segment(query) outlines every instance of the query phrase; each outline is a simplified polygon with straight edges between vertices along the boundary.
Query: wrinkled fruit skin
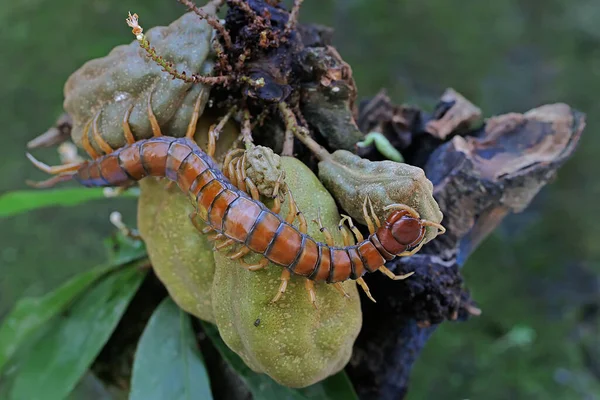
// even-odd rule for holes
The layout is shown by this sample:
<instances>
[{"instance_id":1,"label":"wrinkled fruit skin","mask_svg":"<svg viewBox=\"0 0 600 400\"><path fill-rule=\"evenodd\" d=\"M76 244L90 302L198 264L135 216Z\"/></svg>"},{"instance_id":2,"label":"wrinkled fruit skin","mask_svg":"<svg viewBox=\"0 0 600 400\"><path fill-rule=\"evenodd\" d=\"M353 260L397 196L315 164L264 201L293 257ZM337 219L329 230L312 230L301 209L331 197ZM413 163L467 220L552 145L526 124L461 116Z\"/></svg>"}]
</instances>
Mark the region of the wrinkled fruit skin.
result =
<instances>
[{"instance_id":1,"label":"wrinkled fruit skin","mask_svg":"<svg viewBox=\"0 0 600 400\"><path fill-rule=\"evenodd\" d=\"M319 178L338 201L341 207L353 218L362 224L367 225L363 215L363 206L364 198L368 195L373 204L375 212L380 218L384 218L389 213L382 209L388 205L395 203L405 204L415 209L423 219L438 223L442 221L443 215L433 195L433 185L425 175L422 169L411 165L389 161L373 162L344 150L338 150L331 155L330 159L323 160L319 164ZM428 227L425 238L426 242L432 240L437 234L437 228Z\"/></svg>"},{"instance_id":2,"label":"wrinkled fruit skin","mask_svg":"<svg viewBox=\"0 0 600 400\"><path fill-rule=\"evenodd\" d=\"M64 109L73 119L72 139L80 147L83 131L88 131L87 124L99 113L98 126L101 136L113 149L122 147L126 142L123 132L122 121L127 110L133 105L129 120L132 132L137 140L152 137L152 132L147 111L148 98L151 94L152 109L162 130L168 131L170 136L184 137L197 98L201 94L201 114L208 100L210 88L203 85L186 83L178 79L173 79L148 57L135 39L131 44L115 47L107 56L89 61L69 77L64 88ZM159 55L172 62L177 71L185 71L189 76L193 73L209 74L213 68L211 41L213 30L207 23L192 12L186 14L166 27L155 27L147 31L146 35ZM90 144L101 154L101 150L89 131Z\"/></svg>"},{"instance_id":3,"label":"wrinkled fruit skin","mask_svg":"<svg viewBox=\"0 0 600 400\"><path fill-rule=\"evenodd\" d=\"M350 295L350 299L343 298L333 286L321 283L315 285L318 310L313 309L304 286L305 278L292 276L284 296L276 303L269 303L279 288L282 267L270 264L263 270L252 272L243 269L237 261L229 260L223 252L215 253L216 268L212 293L215 319L221 335L226 344L241 357L251 369L268 375L280 384L290 387L306 387L342 370L349 360L354 342L361 328L362 318L360 303L355 281L347 281L342 284ZM290 157L282 157L281 161L286 172L286 181L308 222L309 234L319 241L324 241L317 224L313 223L319 207L323 222L335 237L337 245L341 245L341 238L336 227L340 218L334 201L312 172L302 162ZM255 255L247 258L247 263L256 262L259 258ZM288 200L282 206L281 214L286 215Z\"/></svg>"},{"instance_id":4,"label":"wrinkled fruit skin","mask_svg":"<svg viewBox=\"0 0 600 400\"><path fill-rule=\"evenodd\" d=\"M174 184L168 189L164 188L168 182L166 179L149 177L140 181L140 196L138 206L138 228L147 248L155 273L165 286L173 300L185 311L203 320L214 323L214 318L211 305L211 289L215 267L212 246L206 236L197 230L190 221L189 214L195 210L189 198Z\"/></svg>"}]
</instances>

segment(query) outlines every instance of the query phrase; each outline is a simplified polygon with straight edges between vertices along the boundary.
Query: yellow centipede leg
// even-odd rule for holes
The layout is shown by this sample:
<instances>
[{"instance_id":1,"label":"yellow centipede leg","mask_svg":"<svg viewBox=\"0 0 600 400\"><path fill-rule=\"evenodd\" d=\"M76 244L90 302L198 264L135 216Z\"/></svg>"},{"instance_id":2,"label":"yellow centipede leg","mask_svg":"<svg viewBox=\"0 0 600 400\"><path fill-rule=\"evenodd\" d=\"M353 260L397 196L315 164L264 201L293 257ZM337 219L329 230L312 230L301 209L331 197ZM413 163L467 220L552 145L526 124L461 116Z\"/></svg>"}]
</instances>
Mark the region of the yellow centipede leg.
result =
<instances>
[{"instance_id":1,"label":"yellow centipede leg","mask_svg":"<svg viewBox=\"0 0 600 400\"><path fill-rule=\"evenodd\" d=\"M248 264L243 261L243 259L240 259L241 264L243 268L247 269L249 271L257 271L264 268L268 265L269 261L269 260L263 257L258 263L252 264Z\"/></svg>"},{"instance_id":2,"label":"yellow centipede leg","mask_svg":"<svg viewBox=\"0 0 600 400\"><path fill-rule=\"evenodd\" d=\"M350 235L344 223L347 217L343 216L342 217L338 225L338 229L342 235L343 241L344 246L349 246L353 243L351 243Z\"/></svg>"},{"instance_id":3,"label":"yellow centipede leg","mask_svg":"<svg viewBox=\"0 0 600 400\"><path fill-rule=\"evenodd\" d=\"M81 141L82 146L86 152L92 159L96 159L100 156L93 147L90 143L89 138L89 129L91 125L92 121L91 119L84 127L83 130Z\"/></svg>"},{"instance_id":4,"label":"yellow centipede leg","mask_svg":"<svg viewBox=\"0 0 600 400\"><path fill-rule=\"evenodd\" d=\"M209 129L208 139L207 154L213 159L216 151L216 141L218 140L219 136L225 125L231 116L238 107L234 106L228 112L219 122L217 125L213 124Z\"/></svg>"},{"instance_id":5,"label":"yellow centipede leg","mask_svg":"<svg viewBox=\"0 0 600 400\"><path fill-rule=\"evenodd\" d=\"M284 268L281 275L281 283L278 292L275 297L271 300L271 304L276 302L282 297L286 290L291 274L289 270L285 268Z\"/></svg>"},{"instance_id":6,"label":"yellow centipede leg","mask_svg":"<svg viewBox=\"0 0 600 400\"><path fill-rule=\"evenodd\" d=\"M342 214L343 219L345 219L348 223L348 225L350 229L355 236L358 243L363 242L364 238L362 234L354 224L352 219L350 216L344 215Z\"/></svg>"},{"instance_id":7,"label":"yellow centipede leg","mask_svg":"<svg viewBox=\"0 0 600 400\"><path fill-rule=\"evenodd\" d=\"M368 286L362 277L356 280L357 282L361 287L369 299L375 303L376 303L376 301L372 296Z\"/></svg>"},{"instance_id":8,"label":"yellow centipede leg","mask_svg":"<svg viewBox=\"0 0 600 400\"><path fill-rule=\"evenodd\" d=\"M135 142L135 138L132 132L131 127L129 123L129 119L134 106L132 103L124 115L122 123L124 134L127 144L132 144Z\"/></svg>"},{"instance_id":9,"label":"yellow centipede leg","mask_svg":"<svg viewBox=\"0 0 600 400\"><path fill-rule=\"evenodd\" d=\"M368 198L367 196L370 209L370 212L372 217L375 222L376 227L379 228L381 225L381 223L374 210L373 205L369 197Z\"/></svg>"},{"instance_id":10,"label":"yellow centipede leg","mask_svg":"<svg viewBox=\"0 0 600 400\"><path fill-rule=\"evenodd\" d=\"M215 245L215 250L221 250L233 245L236 243L233 239L228 238L219 244Z\"/></svg>"},{"instance_id":11,"label":"yellow centipede leg","mask_svg":"<svg viewBox=\"0 0 600 400\"><path fill-rule=\"evenodd\" d=\"M158 122L156 117L154 113L153 113L151 101L152 97L152 92L150 92L148 96L147 106L147 110L148 116L154 136L157 137L163 136Z\"/></svg>"},{"instance_id":12,"label":"yellow centipede leg","mask_svg":"<svg viewBox=\"0 0 600 400\"><path fill-rule=\"evenodd\" d=\"M242 157L238 158L235 167L235 171L238 187L243 192L247 193L246 183L245 183L242 170L242 165L246 163L244 161L246 156L244 152L244 154Z\"/></svg>"},{"instance_id":13,"label":"yellow centipede leg","mask_svg":"<svg viewBox=\"0 0 600 400\"><path fill-rule=\"evenodd\" d=\"M403 280L409 277L414 274L414 271L403 275L397 275L395 274L390 270L384 266L380 266L378 270L383 273L388 277L393 280Z\"/></svg>"},{"instance_id":14,"label":"yellow centipede leg","mask_svg":"<svg viewBox=\"0 0 600 400\"><path fill-rule=\"evenodd\" d=\"M251 249L245 246L243 246L235 253L228 255L228 257L232 260L240 259L251 252Z\"/></svg>"},{"instance_id":15,"label":"yellow centipede leg","mask_svg":"<svg viewBox=\"0 0 600 400\"><path fill-rule=\"evenodd\" d=\"M102 137L99 131L98 126L98 120L101 114L101 109L96 114L93 120L92 125L92 133L95 141L105 154L111 154L114 150Z\"/></svg>"},{"instance_id":16,"label":"yellow centipede leg","mask_svg":"<svg viewBox=\"0 0 600 400\"><path fill-rule=\"evenodd\" d=\"M338 282L333 284L333 286L337 289L340 294L346 298L350 298L350 295L346 292L341 283L342 282Z\"/></svg>"},{"instance_id":17,"label":"yellow centipede leg","mask_svg":"<svg viewBox=\"0 0 600 400\"><path fill-rule=\"evenodd\" d=\"M305 281L305 287L309 295L309 300L312 304L315 309L318 309L316 302L316 294L314 286L314 281L307 279Z\"/></svg>"},{"instance_id":18,"label":"yellow centipede leg","mask_svg":"<svg viewBox=\"0 0 600 400\"><path fill-rule=\"evenodd\" d=\"M201 103L203 98L203 91L201 91L196 100L195 103L192 116L187 128L186 135L185 135L188 139L193 140L196 131L197 123L199 116Z\"/></svg>"},{"instance_id":19,"label":"yellow centipede leg","mask_svg":"<svg viewBox=\"0 0 600 400\"><path fill-rule=\"evenodd\" d=\"M325 242L328 246L332 247L335 245L333 237L327 228L323 225L320 214L320 209L318 209L317 218L317 220L313 220L313 222L317 223L319 226L320 232L322 232L325 237Z\"/></svg>"},{"instance_id":20,"label":"yellow centipede leg","mask_svg":"<svg viewBox=\"0 0 600 400\"><path fill-rule=\"evenodd\" d=\"M370 235L371 234L375 233L375 228L372 220L371 219L367 210L367 206L368 196L366 196L364 201L363 204L363 217L364 217L368 227L369 231Z\"/></svg>"}]
</instances>

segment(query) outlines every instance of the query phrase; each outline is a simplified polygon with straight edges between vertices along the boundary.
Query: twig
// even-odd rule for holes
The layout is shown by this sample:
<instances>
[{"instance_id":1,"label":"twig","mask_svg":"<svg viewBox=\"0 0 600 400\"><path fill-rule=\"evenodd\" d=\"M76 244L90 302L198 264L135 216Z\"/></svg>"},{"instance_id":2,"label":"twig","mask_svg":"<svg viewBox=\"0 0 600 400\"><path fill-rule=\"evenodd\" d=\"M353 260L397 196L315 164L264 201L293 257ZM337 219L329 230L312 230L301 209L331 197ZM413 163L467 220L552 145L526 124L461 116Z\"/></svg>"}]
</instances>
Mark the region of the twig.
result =
<instances>
[{"instance_id":1,"label":"twig","mask_svg":"<svg viewBox=\"0 0 600 400\"><path fill-rule=\"evenodd\" d=\"M232 46L231 36L227 30L219 21L215 16L209 14L201 8L197 7L191 0L177 0L182 4L186 6L189 10L195 13L201 18L206 20L209 25L210 25L220 33L224 40L226 49L230 49ZM210 3L214 5L217 10L224 2L224 0L217 0Z\"/></svg>"},{"instance_id":2,"label":"twig","mask_svg":"<svg viewBox=\"0 0 600 400\"><path fill-rule=\"evenodd\" d=\"M319 160L323 160L328 158L331 156L329 152L310 137L309 131L305 128L298 126L296 118L293 112L284 102L280 102L278 106L286 126L286 143L288 140L288 132L295 136L314 153ZM286 150L286 144L284 141L284 153ZM292 152L293 150L293 143L292 145Z\"/></svg>"},{"instance_id":3,"label":"twig","mask_svg":"<svg viewBox=\"0 0 600 400\"><path fill-rule=\"evenodd\" d=\"M284 32L284 36L288 36L295 26L296 25L300 7L303 2L303 0L294 0L294 4L291 12L290 13L288 20L285 26Z\"/></svg>"},{"instance_id":4,"label":"twig","mask_svg":"<svg viewBox=\"0 0 600 400\"><path fill-rule=\"evenodd\" d=\"M210 85L225 84L234 79L232 76L218 76L214 77L195 74L188 76L185 71L181 72L177 71L171 62L158 55L155 48L151 46L147 38L143 33L143 29L138 22L138 15L129 13L129 16L126 20L127 24L132 28L132 32L136 37L140 45L146 52L148 56L156 63L163 68L163 71L167 72L174 78L182 80L188 83L201 83Z\"/></svg>"}]
</instances>

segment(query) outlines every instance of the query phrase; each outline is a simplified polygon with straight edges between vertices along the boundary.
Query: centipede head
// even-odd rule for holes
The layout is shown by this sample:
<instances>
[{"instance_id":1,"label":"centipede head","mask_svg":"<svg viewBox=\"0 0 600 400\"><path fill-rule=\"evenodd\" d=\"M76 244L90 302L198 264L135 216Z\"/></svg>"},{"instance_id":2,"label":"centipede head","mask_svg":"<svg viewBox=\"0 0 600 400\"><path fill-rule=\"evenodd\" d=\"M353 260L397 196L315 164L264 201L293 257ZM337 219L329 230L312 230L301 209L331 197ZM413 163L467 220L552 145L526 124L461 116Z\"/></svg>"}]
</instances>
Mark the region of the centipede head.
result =
<instances>
[{"instance_id":1,"label":"centipede head","mask_svg":"<svg viewBox=\"0 0 600 400\"><path fill-rule=\"evenodd\" d=\"M424 239L426 228L421 219L404 210L397 210L391 212L386 221L385 225L389 229L392 236L399 244L409 247L413 247L419 244Z\"/></svg>"},{"instance_id":2,"label":"centipede head","mask_svg":"<svg viewBox=\"0 0 600 400\"><path fill-rule=\"evenodd\" d=\"M445 229L441 224L421 219L417 211L405 205L395 204L383 208L386 210L392 210L386 219L384 224L378 232L378 236L384 248L391 253L405 256L414 254L423 246L427 226L438 228L440 235L444 233ZM414 249L410 251L405 251L408 249Z\"/></svg>"}]
</instances>

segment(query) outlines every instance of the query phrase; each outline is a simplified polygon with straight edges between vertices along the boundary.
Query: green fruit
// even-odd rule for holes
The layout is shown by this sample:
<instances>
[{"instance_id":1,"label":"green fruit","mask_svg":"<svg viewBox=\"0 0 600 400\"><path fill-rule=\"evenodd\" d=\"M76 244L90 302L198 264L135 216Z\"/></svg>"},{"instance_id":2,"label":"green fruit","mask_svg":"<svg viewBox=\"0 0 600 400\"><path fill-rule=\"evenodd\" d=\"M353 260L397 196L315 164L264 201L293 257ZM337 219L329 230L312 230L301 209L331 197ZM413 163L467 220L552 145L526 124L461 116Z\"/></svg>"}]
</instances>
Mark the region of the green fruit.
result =
<instances>
[{"instance_id":1,"label":"green fruit","mask_svg":"<svg viewBox=\"0 0 600 400\"><path fill-rule=\"evenodd\" d=\"M166 189L167 180L150 177L140 181L140 196L138 206L138 228L147 248L154 271L165 286L173 300L185 311L205 321L214 322L211 301L211 289L215 266L213 255L213 245L208 241L206 236L197 230L190 221L189 214L195 210L187 195L183 194L175 183Z\"/></svg>"},{"instance_id":2,"label":"green fruit","mask_svg":"<svg viewBox=\"0 0 600 400\"><path fill-rule=\"evenodd\" d=\"M345 150L338 150L319 163L319 177L327 189L334 195L343 210L360 223L366 224L363 214L363 203L367 195L372 202L376 215L383 219L389 213L382 209L388 205L396 203L408 205L416 210L422 218L433 222L440 223L443 217L438 204L433 196L433 185L420 168L403 163L388 161L373 162L362 158ZM437 234L437 228L428 227L426 232L425 241L431 241Z\"/></svg>"},{"instance_id":3,"label":"green fruit","mask_svg":"<svg viewBox=\"0 0 600 400\"><path fill-rule=\"evenodd\" d=\"M207 240L207 236L198 231L191 222L189 216L195 209L190 197L182 192L174 182L167 189L168 180L149 177L140 180L140 196L138 204L138 228L145 243L155 272L164 285L173 299L183 310L205 321L214 322L211 300L211 291L215 265L213 255L213 244ZM240 130L232 123L227 123L224 128L217 143L216 155L219 159L238 136ZM205 114L198 121L198 129L205 138L209 126L218 120Z\"/></svg>"},{"instance_id":4,"label":"green fruit","mask_svg":"<svg viewBox=\"0 0 600 400\"><path fill-rule=\"evenodd\" d=\"M276 304L270 302L278 291L282 267L270 264L264 269L254 272L243 269L239 262L228 259L224 253L220 252L214 254L216 265L212 294L214 314L219 331L226 344L244 360L247 365L255 371L265 373L279 383L289 387L306 387L342 370L350 358L353 344L361 328L362 318L360 303L355 281L346 281L342 285L351 298L345 298L331 285L320 283L315 284L318 310L314 308L305 289L305 278L293 275L283 296ZM308 222L308 233L319 241L326 241L315 222L319 209L323 223L332 233L338 246L342 243L337 227L340 218L335 202L316 177L302 162L290 157L282 157L281 161L286 173L286 182L293 194L299 208L304 214ZM260 259L260 255L246 256L246 262L253 263ZM282 205L281 215L287 215L289 200Z\"/></svg>"},{"instance_id":5,"label":"green fruit","mask_svg":"<svg viewBox=\"0 0 600 400\"><path fill-rule=\"evenodd\" d=\"M148 116L147 107L150 96L152 109L163 132L175 137L184 136L196 102L200 95L200 115L208 102L210 87L200 84L187 83L178 79L174 79L148 57L135 39L131 44L115 47L108 55L87 62L70 76L65 85L64 109L73 118L72 139L80 147L83 134L87 133L91 146L101 153L101 149L92 136L89 123L98 115L98 130L103 139L113 148L120 148L126 144L122 123L127 110L132 107L129 121L135 140L149 138L153 134ZM155 48L158 55L173 63L173 67L188 74L210 74L214 65L211 44L213 30L206 21L200 19L191 11L166 27L155 27L145 32L151 46ZM204 8L207 13L214 13L213 6Z\"/></svg>"}]
</instances>

